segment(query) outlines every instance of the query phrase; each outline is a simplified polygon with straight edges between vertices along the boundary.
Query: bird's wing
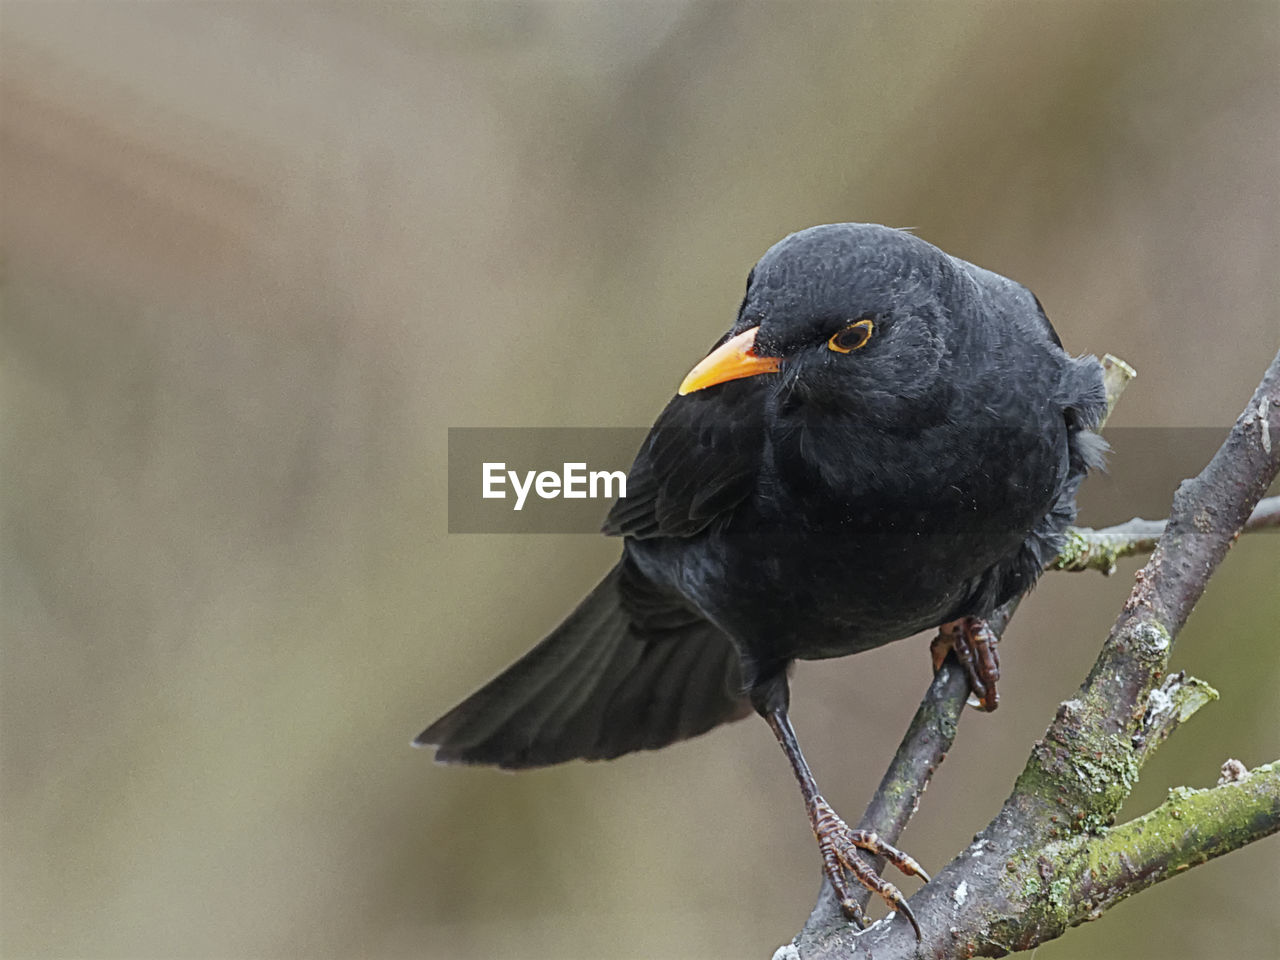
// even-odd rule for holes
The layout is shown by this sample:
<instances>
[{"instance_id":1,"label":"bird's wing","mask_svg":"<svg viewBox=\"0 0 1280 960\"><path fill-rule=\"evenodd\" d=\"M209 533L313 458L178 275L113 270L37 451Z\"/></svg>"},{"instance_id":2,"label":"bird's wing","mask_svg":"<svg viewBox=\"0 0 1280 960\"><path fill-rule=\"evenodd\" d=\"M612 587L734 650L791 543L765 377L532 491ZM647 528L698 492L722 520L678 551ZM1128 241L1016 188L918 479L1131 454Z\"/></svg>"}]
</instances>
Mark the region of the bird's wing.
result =
<instances>
[{"instance_id":1,"label":"bird's wing","mask_svg":"<svg viewBox=\"0 0 1280 960\"><path fill-rule=\"evenodd\" d=\"M575 759L609 759L631 751L658 748L750 714L738 654L727 636L681 601L649 582L624 558L564 622L520 660L424 731L414 743L436 746L438 761L492 765L512 769L549 765Z\"/></svg>"},{"instance_id":2,"label":"bird's wing","mask_svg":"<svg viewBox=\"0 0 1280 960\"><path fill-rule=\"evenodd\" d=\"M604 523L603 533L637 538L694 536L730 514L749 497L757 482L765 433L762 407L757 384L734 381L673 399L661 414L638 453L627 479L627 495L614 505Z\"/></svg>"},{"instance_id":3,"label":"bird's wing","mask_svg":"<svg viewBox=\"0 0 1280 960\"><path fill-rule=\"evenodd\" d=\"M1050 341L1060 348L1064 347L1040 300L1032 291L1028 290L1034 302L1038 312L1038 317L1043 331Z\"/></svg>"}]
</instances>

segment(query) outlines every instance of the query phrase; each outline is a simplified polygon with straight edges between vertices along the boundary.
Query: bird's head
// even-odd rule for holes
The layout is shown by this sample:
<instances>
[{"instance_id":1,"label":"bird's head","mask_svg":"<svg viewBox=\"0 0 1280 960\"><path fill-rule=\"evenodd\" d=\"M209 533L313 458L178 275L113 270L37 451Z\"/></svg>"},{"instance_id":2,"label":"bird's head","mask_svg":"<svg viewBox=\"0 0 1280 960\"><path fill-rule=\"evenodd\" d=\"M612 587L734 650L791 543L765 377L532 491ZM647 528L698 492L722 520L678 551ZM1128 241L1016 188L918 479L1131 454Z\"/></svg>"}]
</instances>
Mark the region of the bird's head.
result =
<instances>
[{"instance_id":1,"label":"bird's head","mask_svg":"<svg viewBox=\"0 0 1280 960\"><path fill-rule=\"evenodd\" d=\"M771 247L752 270L736 323L709 355L692 369L678 390L682 396L732 380L757 377L761 390L773 392L781 406L860 410L877 419L892 416L934 392L947 354L955 313L967 305L975 290L961 263L910 233L876 225L847 223L818 226L793 234Z\"/></svg>"}]
</instances>

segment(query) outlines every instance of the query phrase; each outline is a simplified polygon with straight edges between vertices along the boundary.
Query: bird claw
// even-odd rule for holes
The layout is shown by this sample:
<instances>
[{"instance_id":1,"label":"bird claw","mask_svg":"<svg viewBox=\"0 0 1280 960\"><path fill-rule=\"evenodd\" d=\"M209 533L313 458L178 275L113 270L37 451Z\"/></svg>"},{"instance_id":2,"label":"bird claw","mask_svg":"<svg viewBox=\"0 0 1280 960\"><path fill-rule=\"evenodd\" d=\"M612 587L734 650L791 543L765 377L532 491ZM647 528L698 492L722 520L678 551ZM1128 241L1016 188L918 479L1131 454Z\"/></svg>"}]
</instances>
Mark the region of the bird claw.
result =
<instances>
[{"instance_id":1,"label":"bird claw","mask_svg":"<svg viewBox=\"0 0 1280 960\"><path fill-rule=\"evenodd\" d=\"M968 678L972 695L969 702L990 713L998 707L999 697L996 684L1000 676L997 643L998 639L985 620L974 617L966 617L940 625L938 636L931 642L930 649L935 673L940 668L948 652L953 652Z\"/></svg>"},{"instance_id":2,"label":"bird claw","mask_svg":"<svg viewBox=\"0 0 1280 960\"><path fill-rule=\"evenodd\" d=\"M863 929L867 928L870 924L869 920L865 915L861 907L854 900L844 896L840 901L841 910L846 919Z\"/></svg>"},{"instance_id":3,"label":"bird claw","mask_svg":"<svg viewBox=\"0 0 1280 960\"><path fill-rule=\"evenodd\" d=\"M851 829L819 795L814 800L811 812L814 833L817 838L826 876L830 882L846 918L862 926L866 925L866 916L854 900L848 880L850 874L867 890L881 897L891 910L902 913L915 929L917 939L921 938L921 929L899 888L882 878L859 854L859 850L883 858L907 875L918 876L927 883L931 879L916 860L880 838L874 832Z\"/></svg>"}]
</instances>

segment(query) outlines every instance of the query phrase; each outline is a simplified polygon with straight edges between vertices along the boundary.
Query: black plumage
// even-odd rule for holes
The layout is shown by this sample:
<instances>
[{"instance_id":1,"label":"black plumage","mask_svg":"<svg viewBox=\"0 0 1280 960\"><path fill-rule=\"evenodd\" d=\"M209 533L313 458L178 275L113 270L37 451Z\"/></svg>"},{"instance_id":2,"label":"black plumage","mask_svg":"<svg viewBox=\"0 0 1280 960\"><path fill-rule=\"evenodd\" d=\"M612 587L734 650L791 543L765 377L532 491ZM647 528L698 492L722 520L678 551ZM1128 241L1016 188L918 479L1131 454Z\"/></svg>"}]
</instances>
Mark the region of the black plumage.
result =
<instances>
[{"instance_id":1,"label":"black plumage","mask_svg":"<svg viewBox=\"0 0 1280 960\"><path fill-rule=\"evenodd\" d=\"M610 512L604 532L624 537L622 559L564 623L515 665L427 729L416 742L438 746L438 760L526 767L660 747L757 710L768 719L791 755L785 671L792 661L850 655L956 619L983 616L1032 585L1074 518L1076 489L1103 449L1093 432L1105 405L1100 364L1068 356L1032 292L1011 280L957 259L907 232L867 224L832 224L795 233L772 247L752 270L736 322L660 415L631 467L627 495ZM805 788L808 770L796 747L797 774ZM812 820L822 797L805 789Z\"/></svg>"}]
</instances>

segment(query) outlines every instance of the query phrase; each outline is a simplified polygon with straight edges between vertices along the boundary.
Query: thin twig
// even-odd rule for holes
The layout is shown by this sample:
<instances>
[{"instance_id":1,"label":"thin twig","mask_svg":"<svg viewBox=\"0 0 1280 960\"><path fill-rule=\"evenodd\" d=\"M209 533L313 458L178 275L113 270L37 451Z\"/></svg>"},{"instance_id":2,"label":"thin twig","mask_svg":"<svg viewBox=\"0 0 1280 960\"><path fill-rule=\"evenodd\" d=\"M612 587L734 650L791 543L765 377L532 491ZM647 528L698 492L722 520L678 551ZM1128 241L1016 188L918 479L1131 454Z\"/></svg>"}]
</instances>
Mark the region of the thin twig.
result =
<instances>
[{"instance_id":1,"label":"thin twig","mask_svg":"<svg viewBox=\"0 0 1280 960\"><path fill-rule=\"evenodd\" d=\"M1094 570L1107 574L1115 573L1116 561L1126 557L1148 554L1153 551L1167 524L1166 520L1152 521L1136 518L1122 524L1100 529L1072 528L1068 531L1067 542L1050 569L1074 572ZM1280 528L1280 495L1261 500L1244 525L1242 532L1251 532L1271 528Z\"/></svg>"},{"instance_id":2,"label":"thin twig","mask_svg":"<svg viewBox=\"0 0 1280 960\"><path fill-rule=\"evenodd\" d=\"M953 744L970 690L967 676L952 657L948 657L934 677L873 797L858 824L858 828L876 833L895 845L915 811L928 784ZM806 931L827 928L836 922L843 922L843 916L833 892L825 880L817 904L806 924ZM994 635L1001 638L1022 598L1016 597L997 610L987 621ZM870 898L870 891L855 891L854 900L864 910ZM875 857L871 862L878 872L884 869L884 858Z\"/></svg>"}]
</instances>

